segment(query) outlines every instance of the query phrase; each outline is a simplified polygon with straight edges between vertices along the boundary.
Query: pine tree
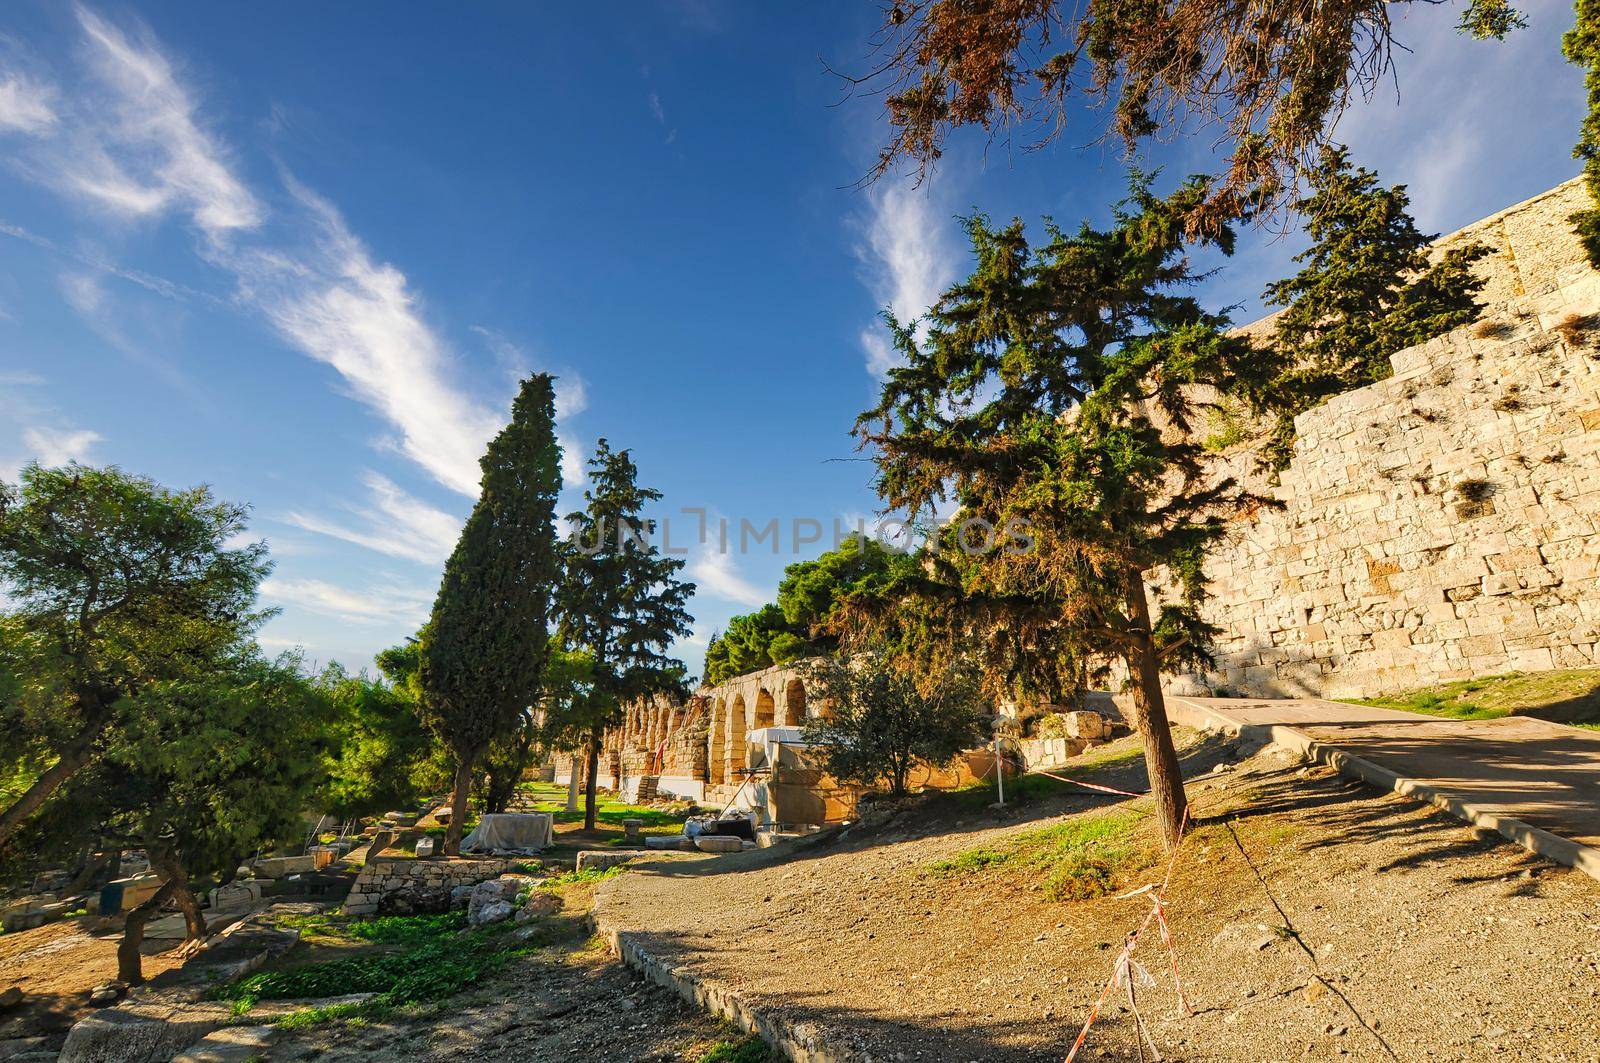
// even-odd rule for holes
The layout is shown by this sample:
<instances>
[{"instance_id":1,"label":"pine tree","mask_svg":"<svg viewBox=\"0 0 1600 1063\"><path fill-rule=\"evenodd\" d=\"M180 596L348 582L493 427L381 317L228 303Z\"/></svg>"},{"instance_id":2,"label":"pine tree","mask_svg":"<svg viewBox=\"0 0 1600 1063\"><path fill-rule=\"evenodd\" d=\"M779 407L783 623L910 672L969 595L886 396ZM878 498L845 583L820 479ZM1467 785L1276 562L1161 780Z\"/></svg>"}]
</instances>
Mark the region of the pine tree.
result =
<instances>
[{"instance_id":1,"label":"pine tree","mask_svg":"<svg viewBox=\"0 0 1600 1063\"><path fill-rule=\"evenodd\" d=\"M1588 109L1581 126L1579 139L1573 150L1573 156L1583 161L1585 184L1594 203L1600 203L1600 0L1575 0L1575 23L1562 37L1563 52L1568 61L1584 69ZM1600 269L1600 205L1576 213L1570 219L1592 265Z\"/></svg>"},{"instance_id":2,"label":"pine tree","mask_svg":"<svg viewBox=\"0 0 1600 1063\"><path fill-rule=\"evenodd\" d=\"M525 380L513 405L510 422L490 444L482 461L482 491L446 567L421 652L420 681L429 722L456 758L452 813L443 851L458 854L473 770L492 742L511 733L539 698L541 675L547 652L549 611L561 568L553 516L560 487L560 449L554 434L554 383L549 374L536 374Z\"/></svg>"},{"instance_id":3,"label":"pine tree","mask_svg":"<svg viewBox=\"0 0 1600 1063\"><path fill-rule=\"evenodd\" d=\"M1228 517L1257 502L1225 476L1207 476L1206 454L1189 422L1208 386L1226 391L1233 387L1249 346L1226 333L1226 318L1206 312L1181 290L1195 279L1185 257L1184 219L1210 187L1196 178L1165 200L1139 175L1108 229L1050 230L1047 244L1031 250L1020 220L996 230L980 215L967 222L977 263L970 278L948 289L930 313L926 337L889 318L904 365L891 370L878 405L858 418L856 435L876 451L878 492L889 508L920 515L953 493L963 520L935 540L916 577L904 572L880 595L892 608L854 607L865 634L893 627L903 651L919 655L934 673L962 654L975 656L996 695L1037 696L1078 677L1082 660L1116 658L1126 665L1157 813L1168 845L1176 843L1185 799L1159 680L1163 665L1200 658L1209 629L1195 612L1206 586L1200 563ZM1143 576L1164 565L1181 591L1153 624ZM1222 229L1206 239L1224 252L1231 251L1231 232Z\"/></svg>"},{"instance_id":4,"label":"pine tree","mask_svg":"<svg viewBox=\"0 0 1600 1063\"><path fill-rule=\"evenodd\" d=\"M1286 465L1293 437L1293 417L1337 394L1389 376L1391 355L1474 320L1481 311L1474 298L1484 282L1472 272L1472 264L1489 252L1482 244L1452 249L1431 265L1428 250L1434 238L1419 231L1410 214L1405 186L1382 187L1373 171L1352 166L1344 146L1325 148L1310 176L1311 194L1298 204L1313 244L1294 259L1304 267L1295 276L1269 285L1264 295L1269 304L1286 307L1277 320L1274 341L1279 353L1277 364L1261 362L1272 370L1250 390L1257 411L1277 415L1271 454L1272 464Z\"/></svg>"},{"instance_id":5,"label":"pine tree","mask_svg":"<svg viewBox=\"0 0 1600 1063\"><path fill-rule=\"evenodd\" d=\"M695 586L675 578L686 562L662 556L653 541L657 524L643 514L646 506L662 498L659 491L637 485L637 469L628 451L613 451L602 438L590 463L592 486L585 493L585 508L569 515L570 535L563 545L565 572L559 599L560 633L565 645L590 657L586 694L570 703L565 711L587 729L585 830L594 830L599 755L604 729L620 720L625 706L639 698L684 688L684 665L665 655L670 643L691 631L687 602Z\"/></svg>"}]
</instances>

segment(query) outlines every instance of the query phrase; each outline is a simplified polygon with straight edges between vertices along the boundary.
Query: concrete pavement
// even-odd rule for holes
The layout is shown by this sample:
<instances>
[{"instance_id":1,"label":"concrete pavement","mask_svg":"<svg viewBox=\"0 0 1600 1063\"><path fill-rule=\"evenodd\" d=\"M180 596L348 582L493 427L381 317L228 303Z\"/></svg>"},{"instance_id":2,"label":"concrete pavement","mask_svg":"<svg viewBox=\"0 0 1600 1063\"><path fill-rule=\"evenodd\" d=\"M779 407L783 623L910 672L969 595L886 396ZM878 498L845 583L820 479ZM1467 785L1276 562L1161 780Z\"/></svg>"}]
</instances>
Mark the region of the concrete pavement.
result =
<instances>
[{"instance_id":1,"label":"concrete pavement","mask_svg":"<svg viewBox=\"0 0 1600 1063\"><path fill-rule=\"evenodd\" d=\"M1467 821L1498 832L1529 849L1600 879L1600 733L1516 715L1488 721L1465 721L1315 699L1280 700L1167 697L1172 721L1201 729L1217 729L1273 741L1368 782L1433 803Z\"/></svg>"}]
</instances>

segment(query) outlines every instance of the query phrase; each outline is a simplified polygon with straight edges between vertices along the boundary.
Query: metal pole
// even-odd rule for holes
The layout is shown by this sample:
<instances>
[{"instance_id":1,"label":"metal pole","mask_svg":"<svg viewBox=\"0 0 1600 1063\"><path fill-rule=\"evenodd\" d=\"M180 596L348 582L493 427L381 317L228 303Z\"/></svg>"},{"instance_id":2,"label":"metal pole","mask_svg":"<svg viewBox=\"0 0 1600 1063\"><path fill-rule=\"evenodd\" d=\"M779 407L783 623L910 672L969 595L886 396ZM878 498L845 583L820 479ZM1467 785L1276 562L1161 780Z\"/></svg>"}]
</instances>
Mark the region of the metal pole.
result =
<instances>
[{"instance_id":1,"label":"metal pole","mask_svg":"<svg viewBox=\"0 0 1600 1063\"><path fill-rule=\"evenodd\" d=\"M998 803L1003 806L1005 801L1003 774L1004 766L1001 751L1001 737L997 734L995 738L995 766L999 799Z\"/></svg>"}]
</instances>

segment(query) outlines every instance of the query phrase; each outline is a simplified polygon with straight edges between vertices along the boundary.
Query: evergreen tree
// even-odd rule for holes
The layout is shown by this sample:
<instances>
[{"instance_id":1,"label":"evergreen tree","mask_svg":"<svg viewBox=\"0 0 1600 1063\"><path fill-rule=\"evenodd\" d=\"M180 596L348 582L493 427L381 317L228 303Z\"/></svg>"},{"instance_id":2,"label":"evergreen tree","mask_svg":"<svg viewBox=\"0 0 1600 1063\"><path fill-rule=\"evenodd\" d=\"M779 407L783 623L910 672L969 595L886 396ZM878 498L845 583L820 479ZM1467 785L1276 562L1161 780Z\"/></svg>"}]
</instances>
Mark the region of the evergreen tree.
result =
<instances>
[{"instance_id":1,"label":"evergreen tree","mask_svg":"<svg viewBox=\"0 0 1600 1063\"><path fill-rule=\"evenodd\" d=\"M483 473L480 497L446 566L421 653L419 676L428 722L455 755L451 818L443 850L450 855L458 853L473 770L492 742L513 732L538 697L547 650L549 610L560 572L553 516L559 490L561 452L554 433L554 384L549 374L535 374L524 381L513 405L510 422L490 444L481 462Z\"/></svg>"},{"instance_id":2,"label":"evergreen tree","mask_svg":"<svg viewBox=\"0 0 1600 1063\"><path fill-rule=\"evenodd\" d=\"M840 545L812 560L789 565L779 586L776 602L730 620L726 633L715 636L707 643L705 682L715 685L735 676L809 656L830 653L837 647L838 638L828 627L842 601L859 592L869 592L887 582L897 567L911 563L906 556L889 549L877 540L859 535L845 539Z\"/></svg>"},{"instance_id":3,"label":"evergreen tree","mask_svg":"<svg viewBox=\"0 0 1600 1063\"><path fill-rule=\"evenodd\" d=\"M1573 150L1573 156L1583 161L1585 183L1592 200L1600 205L1600 0L1575 0L1575 23L1562 38L1563 52L1568 61L1584 69L1588 109L1581 126L1579 139ZM1600 269L1600 206L1593 206L1570 217L1591 264Z\"/></svg>"},{"instance_id":4,"label":"evergreen tree","mask_svg":"<svg viewBox=\"0 0 1600 1063\"><path fill-rule=\"evenodd\" d=\"M131 983L141 980L140 947L145 922L169 896L185 916L188 948L198 947L208 933L205 918L191 884L198 879L229 880L240 862L259 850L300 841L304 813L325 783L323 748L331 718L330 705L320 688L301 674L299 659L264 660L252 645L230 660L179 681L161 684L134 697L135 709L109 740L95 789L105 812L89 821L104 839L143 848L165 883L154 899L129 913L118 951L119 977Z\"/></svg>"},{"instance_id":5,"label":"evergreen tree","mask_svg":"<svg viewBox=\"0 0 1600 1063\"><path fill-rule=\"evenodd\" d=\"M0 670L13 680L0 679L0 731L8 738L0 752L0 778L7 801L0 818L0 844L23 826L73 775L93 764L131 704L128 696L155 683L187 677L230 655L268 614L256 610L256 588L270 569L262 543L231 550L224 544L245 530L246 507L217 501L206 487L173 492L113 467L100 469L71 464L52 470L29 464L16 487L0 482L0 585L12 603L0 623Z\"/></svg>"},{"instance_id":6,"label":"evergreen tree","mask_svg":"<svg viewBox=\"0 0 1600 1063\"><path fill-rule=\"evenodd\" d=\"M1208 387L1229 391L1251 350L1226 333L1226 317L1209 313L1181 290L1196 279L1185 258L1185 220L1210 187L1195 178L1166 200L1153 195L1147 178L1136 175L1130 197L1115 212L1112 226L1065 232L1051 225L1047 244L1031 250L1020 220L996 230L981 215L967 221L977 264L971 276L947 290L930 313L926 338L888 316L903 365L891 370L878 405L860 416L855 433L876 451L878 492L889 508L922 515L953 493L963 522L946 529L914 571L903 572L874 598L848 609L869 634L888 626L899 629L901 652L918 654L937 671L964 654L976 657L996 695L1035 696L1077 676L1081 660L1116 657L1126 665L1157 811L1168 845L1177 840L1185 799L1159 681L1163 663L1200 659L1209 629L1195 612L1206 588L1201 563L1229 517L1259 501L1211 470L1190 421ZM1152 623L1143 574L1165 566L1180 592ZM1223 228L1206 241L1230 252L1231 233Z\"/></svg>"},{"instance_id":7,"label":"evergreen tree","mask_svg":"<svg viewBox=\"0 0 1600 1063\"><path fill-rule=\"evenodd\" d=\"M1313 244L1294 259L1304 267L1294 277L1269 285L1264 295L1269 304L1286 307L1277 320L1274 341L1280 353L1277 365L1266 359L1260 364L1271 369L1250 391L1257 410L1277 415L1271 456L1276 465L1286 464L1293 436L1293 417L1334 395L1389 376L1391 354L1473 321L1481 310L1474 298L1484 282L1473 273L1472 264L1489 252L1482 244L1452 249L1431 265L1428 250L1435 237L1421 233L1409 213L1409 198L1404 186L1381 187L1374 172L1351 164L1344 146L1326 147L1310 175L1311 194L1298 204Z\"/></svg>"},{"instance_id":8,"label":"evergreen tree","mask_svg":"<svg viewBox=\"0 0 1600 1063\"><path fill-rule=\"evenodd\" d=\"M644 515L645 506L660 499L661 492L637 485L637 469L628 451L613 451L602 438L590 463L592 486L585 493L585 508L569 515L570 534L564 545L565 574L559 598L560 632L564 645L589 656L585 694L566 705L567 724L587 727L585 830L594 830L599 756L604 729L620 720L626 704L657 693L681 691L685 683L682 663L665 656L670 643L692 630L686 605L695 585L676 579L685 561L661 556L654 542L656 523Z\"/></svg>"}]
</instances>

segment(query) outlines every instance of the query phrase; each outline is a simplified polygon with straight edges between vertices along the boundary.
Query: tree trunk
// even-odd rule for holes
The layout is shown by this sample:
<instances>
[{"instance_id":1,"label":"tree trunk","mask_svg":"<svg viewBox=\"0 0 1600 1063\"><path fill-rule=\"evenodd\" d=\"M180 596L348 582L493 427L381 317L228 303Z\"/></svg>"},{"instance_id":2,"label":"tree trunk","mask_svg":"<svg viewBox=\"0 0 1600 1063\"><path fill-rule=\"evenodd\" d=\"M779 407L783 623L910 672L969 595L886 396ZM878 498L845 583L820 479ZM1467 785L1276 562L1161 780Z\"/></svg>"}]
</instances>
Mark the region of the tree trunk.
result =
<instances>
[{"instance_id":1,"label":"tree trunk","mask_svg":"<svg viewBox=\"0 0 1600 1063\"><path fill-rule=\"evenodd\" d=\"M458 761L454 779L451 804L451 818L446 830L442 854L449 857L459 856L465 818L467 813L468 797L472 775L472 759L458 755Z\"/></svg>"},{"instance_id":2,"label":"tree trunk","mask_svg":"<svg viewBox=\"0 0 1600 1063\"><path fill-rule=\"evenodd\" d=\"M575 812L579 809L578 796L582 774L583 759L575 753L570 759L570 771L567 804L567 811Z\"/></svg>"},{"instance_id":3,"label":"tree trunk","mask_svg":"<svg viewBox=\"0 0 1600 1063\"><path fill-rule=\"evenodd\" d=\"M117 948L118 978L131 986L143 983L141 947L147 922L161 907L172 894L175 885L169 880L161 886L154 895L126 914L123 938Z\"/></svg>"},{"instance_id":4,"label":"tree trunk","mask_svg":"<svg viewBox=\"0 0 1600 1063\"><path fill-rule=\"evenodd\" d=\"M208 929L200 904L189 887L189 875L176 856L151 849L147 849L151 865L172 887L172 895L184 917L186 928L186 945L197 947L205 941Z\"/></svg>"},{"instance_id":5,"label":"tree trunk","mask_svg":"<svg viewBox=\"0 0 1600 1063\"><path fill-rule=\"evenodd\" d=\"M64 783L88 762L104 725L96 724L88 728L64 749L55 764L48 769L0 815L0 843L4 841L21 828L28 818Z\"/></svg>"},{"instance_id":6,"label":"tree trunk","mask_svg":"<svg viewBox=\"0 0 1600 1063\"><path fill-rule=\"evenodd\" d=\"M592 729L588 745L587 754L585 797L585 831L593 831L596 827L597 796L596 797L599 760L603 731L597 726Z\"/></svg>"},{"instance_id":7,"label":"tree trunk","mask_svg":"<svg viewBox=\"0 0 1600 1063\"><path fill-rule=\"evenodd\" d=\"M68 894L78 894L88 890L98 875L110 865L113 854L109 852L95 853L91 851L87 855L68 888Z\"/></svg>"},{"instance_id":8,"label":"tree trunk","mask_svg":"<svg viewBox=\"0 0 1600 1063\"><path fill-rule=\"evenodd\" d=\"M1166 711L1146 594L1141 571L1132 568L1127 575L1126 599L1133 641L1127 652L1136 723L1142 736L1151 793L1166 850L1170 852L1178 844L1186 803L1181 772Z\"/></svg>"}]
</instances>

